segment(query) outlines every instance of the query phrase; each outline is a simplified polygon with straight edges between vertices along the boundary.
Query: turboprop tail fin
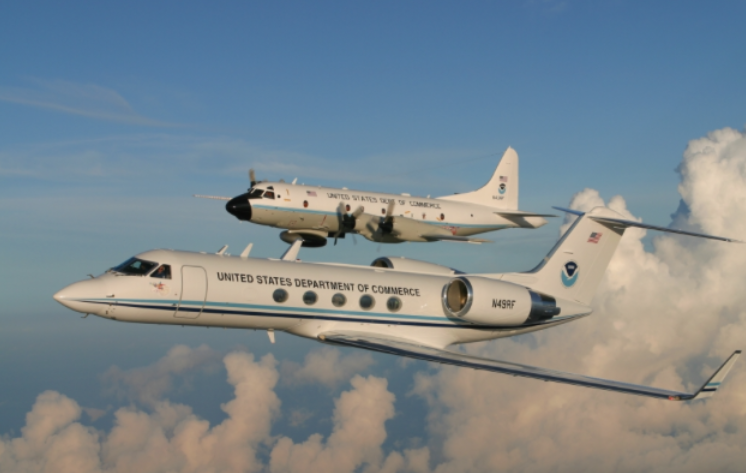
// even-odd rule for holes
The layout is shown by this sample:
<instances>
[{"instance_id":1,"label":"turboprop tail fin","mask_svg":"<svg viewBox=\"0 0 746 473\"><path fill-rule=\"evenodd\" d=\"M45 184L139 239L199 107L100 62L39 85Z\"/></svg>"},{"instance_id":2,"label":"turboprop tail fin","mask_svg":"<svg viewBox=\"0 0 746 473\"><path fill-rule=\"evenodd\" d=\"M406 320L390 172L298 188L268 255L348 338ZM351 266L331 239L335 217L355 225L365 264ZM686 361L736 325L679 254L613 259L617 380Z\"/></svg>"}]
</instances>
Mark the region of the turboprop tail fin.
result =
<instances>
[{"instance_id":1,"label":"turboprop tail fin","mask_svg":"<svg viewBox=\"0 0 746 473\"><path fill-rule=\"evenodd\" d=\"M550 252L536 268L528 273L533 276L534 281L528 285L533 289L557 297L578 302L585 305L589 304L626 228L636 227L717 240L728 242L738 242L732 239L645 224L630 220L625 220L617 212L605 207L597 207L586 213L555 207L556 209L573 214L579 217L561 238ZM510 276L502 279L510 280Z\"/></svg>"},{"instance_id":2,"label":"turboprop tail fin","mask_svg":"<svg viewBox=\"0 0 746 473\"><path fill-rule=\"evenodd\" d=\"M481 188L471 192L440 197L442 199L483 205L505 210L518 210L518 194L519 190L518 185L518 156L515 150L509 147L505 152L499 162L491 179Z\"/></svg>"}]
</instances>

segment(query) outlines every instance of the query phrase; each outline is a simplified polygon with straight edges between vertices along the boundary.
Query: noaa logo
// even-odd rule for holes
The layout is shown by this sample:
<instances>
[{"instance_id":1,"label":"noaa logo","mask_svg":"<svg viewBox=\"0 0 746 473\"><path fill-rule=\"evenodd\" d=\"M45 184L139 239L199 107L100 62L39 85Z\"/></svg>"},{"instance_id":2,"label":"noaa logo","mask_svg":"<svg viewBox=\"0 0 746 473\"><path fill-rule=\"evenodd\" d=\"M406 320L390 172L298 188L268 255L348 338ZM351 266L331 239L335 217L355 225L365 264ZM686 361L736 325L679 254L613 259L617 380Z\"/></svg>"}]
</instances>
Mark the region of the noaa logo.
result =
<instances>
[{"instance_id":1,"label":"noaa logo","mask_svg":"<svg viewBox=\"0 0 746 473\"><path fill-rule=\"evenodd\" d=\"M570 287L574 285L577 281L578 277L578 264L572 261L568 261L564 266L561 275L562 282L565 287Z\"/></svg>"},{"instance_id":2,"label":"noaa logo","mask_svg":"<svg viewBox=\"0 0 746 473\"><path fill-rule=\"evenodd\" d=\"M500 182L498 191L500 194L504 194L506 191L506 185L505 183L501 183Z\"/></svg>"}]
</instances>

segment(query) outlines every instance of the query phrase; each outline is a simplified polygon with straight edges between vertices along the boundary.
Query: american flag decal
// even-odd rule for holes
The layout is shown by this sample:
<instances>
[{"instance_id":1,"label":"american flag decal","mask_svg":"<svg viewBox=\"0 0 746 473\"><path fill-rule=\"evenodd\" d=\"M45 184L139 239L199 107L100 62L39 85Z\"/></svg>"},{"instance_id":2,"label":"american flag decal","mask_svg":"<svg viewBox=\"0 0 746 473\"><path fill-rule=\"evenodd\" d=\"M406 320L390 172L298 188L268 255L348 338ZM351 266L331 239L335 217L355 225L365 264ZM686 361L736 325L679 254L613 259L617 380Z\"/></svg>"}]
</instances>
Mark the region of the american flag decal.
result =
<instances>
[{"instance_id":1,"label":"american flag decal","mask_svg":"<svg viewBox=\"0 0 746 473\"><path fill-rule=\"evenodd\" d=\"M506 176L500 176L499 179L500 182L504 182L507 183L508 181L508 177Z\"/></svg>"},{"instance_id":2,"label":"american flag decal","mask_svg":"<svg viewBox=\"0 0 746 473\"><path fill-rule=\"evenodd\" d=\"M597 244L601 238L602 237L602 233L596 232L592 232L588 240L589 243L592 243Z\"/></svg>"},{"instance_id":3,"label":"american flag decal","mask_svg":"<svg viewBox=\"0 0 746 473\"><path fill-rule=\"evenodd\" d=\"M316 197L317 195L315 191L307 191L307 195L310 196Z\"/></svg>"}]
</instances>

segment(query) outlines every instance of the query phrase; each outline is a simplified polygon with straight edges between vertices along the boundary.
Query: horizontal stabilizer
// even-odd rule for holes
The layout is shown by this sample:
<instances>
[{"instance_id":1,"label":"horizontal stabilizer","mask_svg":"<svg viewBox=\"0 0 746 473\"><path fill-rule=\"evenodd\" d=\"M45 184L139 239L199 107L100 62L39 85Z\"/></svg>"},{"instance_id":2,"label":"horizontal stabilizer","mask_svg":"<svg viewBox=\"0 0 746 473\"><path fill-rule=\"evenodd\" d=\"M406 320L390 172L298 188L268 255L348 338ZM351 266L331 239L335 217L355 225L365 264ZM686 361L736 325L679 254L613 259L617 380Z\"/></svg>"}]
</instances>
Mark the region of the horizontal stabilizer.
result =
<instances>
[{"instance_id":1,"label":"horizontal stabilizer","mask_svg":"<svg viewBox=\"0 0 746 473\"><path fill-rule=\"evenodd\" d=\"M501 210L493 212L496 214L507 218L512 217L557 217L557 215L551 214L546 214L514 210Z\"/></svg>"},{"instance_id":2,"label":"horizontal stabilizer","mask_svg":"<svg viewBox=\"0 0 746 473\"><path fill-rule=\"evenodd\" d=\"M192 197L200 198L216 200L227 201L229 201L233 198L229 197L218 196L202 195L198 195L196 194Z\"/></svg>"},{"instance_id":3,"label":"horizontal stabilizer","mask_svg":"<svg viewBox=\"0 0 746 473\"><path fill-rule=\"evenodd\" d=\"M420 345L415 342L376 335L334 332L320 335L319 339L324 342L365 349L439 363L555 382L662 399L684 401L711 396L718 388L741 352L735 351L706 383L696 393L687 393L599 378L508 362L471 356L438 348Z\"/></svg>"},{"instance_id":4,"label":"horizontal stabilizer","mask_svg":"<svg viewBox=\"0 0 746 473\"><path fill-rule=\"evenodd\" d=\"M462 236L446 235L423 235L423 238L430 241L446 241L461 242L477 244L488 243L493 243L493 241L485 239L473 238L466 237Z\"/></svg>"},{"instance_id":5,"label":"horizontal stabilizer","mask_svg":"<svg viewBox=\"0 0 746 473\"><path fill-rule=\"evenodd\" d=\"M699 233L659 226L651 225L631 220L620 219L607 217L590 215L589 217L598 222L613 227L618 227L622 229L630 227L640 228L690 236L703 238L727 242L742 243L742 241L728 238ZM586 213L576 210L557 207L552 207L558 210L578 216L582 216Z\"/></svg>"}]
</instances>

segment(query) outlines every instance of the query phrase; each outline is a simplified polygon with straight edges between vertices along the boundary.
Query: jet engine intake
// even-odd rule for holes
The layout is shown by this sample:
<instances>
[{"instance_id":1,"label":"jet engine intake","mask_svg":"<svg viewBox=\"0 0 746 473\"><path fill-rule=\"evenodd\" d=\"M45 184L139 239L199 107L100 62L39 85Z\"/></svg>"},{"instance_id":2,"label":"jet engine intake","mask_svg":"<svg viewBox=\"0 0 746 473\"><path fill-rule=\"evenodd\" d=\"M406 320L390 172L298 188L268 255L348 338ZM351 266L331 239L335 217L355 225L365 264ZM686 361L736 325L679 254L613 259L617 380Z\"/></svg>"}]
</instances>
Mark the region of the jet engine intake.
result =
<instances>
[{"instance_id":1,"label":"jet engine intake","mask_svg":"<svg viewBox=\"0 0 746 473\"><path fill-rule=\"evenodd\" d=\"M478 277L467 277L461 276L453 279L444 286L442 292L442 304L444 312L448 317L456 318L479 325L517 326L547 320L558 314L561 310L556 305L555 299L550 296L533 292L522 286L502 281Z\"/></svg>"}]
</instances>

